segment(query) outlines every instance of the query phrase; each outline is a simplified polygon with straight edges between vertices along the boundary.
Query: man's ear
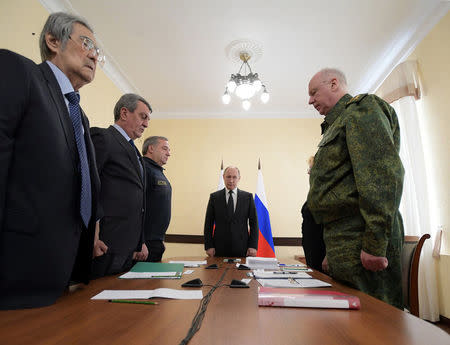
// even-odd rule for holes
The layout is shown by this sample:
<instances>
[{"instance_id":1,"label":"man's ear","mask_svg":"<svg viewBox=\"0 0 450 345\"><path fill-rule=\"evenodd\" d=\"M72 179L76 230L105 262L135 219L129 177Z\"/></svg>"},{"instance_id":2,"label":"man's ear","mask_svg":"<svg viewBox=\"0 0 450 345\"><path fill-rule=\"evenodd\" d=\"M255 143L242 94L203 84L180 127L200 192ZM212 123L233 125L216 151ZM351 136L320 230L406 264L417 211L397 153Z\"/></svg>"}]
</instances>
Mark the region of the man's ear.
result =
<instances>
[{"instance_id":1,"label":"man's ear","mask_svg":"<svg viewBox=\"0 0 450 345\"><path fill-rule=\"evenodd\" d=\"M45 36L45 41L47 46L50 50L52 53L56 54L61 45L61 42L55 37L50 33L46 33Z\"/></svg>"},{"instance_id":2,"label":"man's ear","mask_svg":"<svg viewBox=\"0 0 450 345\"><path fill-rule=\"evenodd\" d=\"M127 115L128 109L126 107L122 107L120 110L120 117L122 120L126 120L127 119Z\"/></svg>"},{"instance_id":3,"label":"man's ear","mask_svg":"<svg viewBox=\"0 0 450 345\"><path fill-rule=\"evenodd\" d=\"M337 78L332 78L330 82L331 86L331 88L334 92L335 91L339 88L339 82Z\"/></svg>"}]
</instances>

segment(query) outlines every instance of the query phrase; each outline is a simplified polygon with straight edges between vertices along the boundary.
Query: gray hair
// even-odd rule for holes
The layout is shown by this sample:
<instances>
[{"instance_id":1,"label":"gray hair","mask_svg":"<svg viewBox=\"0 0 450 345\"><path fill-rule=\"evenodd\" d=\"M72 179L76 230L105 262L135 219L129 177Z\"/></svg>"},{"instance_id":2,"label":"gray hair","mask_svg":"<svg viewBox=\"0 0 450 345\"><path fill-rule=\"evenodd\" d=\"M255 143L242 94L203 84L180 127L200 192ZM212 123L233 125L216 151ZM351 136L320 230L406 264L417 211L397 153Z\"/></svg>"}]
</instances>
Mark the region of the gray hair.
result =
<instances>
[{"instance_id":1,"label":"gray hair","mask_svg":"<svg viewBox=\"0 0 450 345\"><path fill-rule=\"evenodd\" d=\"M123 107L124 107L130 111L130 112L134 112L136 109L139 101L143 102L149 108L150 112L151 113L152 113L152 109L149 103L142 97L136 94L128 93L130 94L125 94L119 99L114 108L114 121L117 122L120 118L120 112Z\"/></svg>"},{"instance_id":2,"label":"gray hair","mask_svg":"<svg viewBox=\"0 0 450 345\"><path fill-rule=\"evenodd\" d=\"M169 140L165 137L161 136L151 136L147 138L146 138L143 144L142 152L144 156L147 153L148 149L149 146L153 146L157 145L160 140L163 141L167 141Z\"/></svg>"},{"instance_id":3,"label":"gray hair","mask_svg":"<svg viewBox=\"0 0 450 345\"><path fill-rule=\"evenodd\" d=\"M238 172L239 177L240 175L240 171L238 167L234 166L229 166L225 168L223 175L225 176L226 173L228 169L233 168L237 170Z\"/></svg>"},{"instance_id":4,"label":"gray hair","mask_svg":"<svg viewBox=\"0 0 450 345\"><path fill-rule=\"evenodd\" d=\"M79 23L85 27L93 33L93 31L89 24L81 17L66 13L62 12L57 12L51 14L48 18L42 30L40 35L39 42L41 58L43 62L53 57L53 53L48 47L46 41L46 34L49 33L61 42L62 49L64 49L69 38L73 30L73 23Z\"/></svg>"},{"instance_id":5,"label":"gray hair","mask_svg":"<svg viewBox=\"0 0 450 345\"><path fill-rule=\"evenodd\" d=\"M320 71L320 72L327 80L332 78L336 78L342 86L345 90L347 86L347 81L344 73L338 69L334 68L325 68Z\"/></svg>"}]
</instances>

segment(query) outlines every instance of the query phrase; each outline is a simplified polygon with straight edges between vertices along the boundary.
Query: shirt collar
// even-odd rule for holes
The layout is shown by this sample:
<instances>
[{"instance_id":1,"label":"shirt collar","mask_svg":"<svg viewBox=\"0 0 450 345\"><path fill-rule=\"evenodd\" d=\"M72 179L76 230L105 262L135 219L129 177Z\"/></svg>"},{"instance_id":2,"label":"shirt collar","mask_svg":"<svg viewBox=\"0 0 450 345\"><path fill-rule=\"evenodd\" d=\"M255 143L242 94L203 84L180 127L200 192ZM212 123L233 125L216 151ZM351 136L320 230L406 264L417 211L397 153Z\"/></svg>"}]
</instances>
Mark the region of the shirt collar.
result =
<instances>
[{"instance_id":1,"label":"shirt collar","mask_svg":"<svg viewBox=\"0 0 450 345\"><path fill-rule=\"evenodd\" d=\"M75 91L70 81L66 75L54 64L51 62L47 60L47 63L55 76L56 79L59 85L63 95Z\"/></svg>"},{"instance_id":2,"label":"shirt collar","mask_svg":"<svg viewBox=\"0 0 450 345\"><path fill-rule=\"evenodd\" d=\"M233 191L233 194L237 195L237 190L238 188L237 187L231 191ZM225 187L226 192L227 196L230 190L229 189Z\"/></svg>"},{"instance_id":3,"label":"shirt collar","mask_svg":"<svg viewBox=\"0 0 450 345\"><path fill-rule=\"evenodd\" d=\"M322 135L328 128L328 127L332 125L333 123L337 118L343 111L344 110L347 103L352 97L351 95L347 94L345 94L328 113L325 117L325 121L321 124L322 128Z\"/></svg>"},{"instance_id":4,"label":"shirt collar","mask_svg":"<svg viewBox=\"0 0 450 345\"><path fill-rule=\"evenodd\" d=\"M131 139L124 130L123 128L118 125L119 124L114 123L112 126L116 128L124 137L127 141L130 141Z\"/></svg>"}]
</instances>

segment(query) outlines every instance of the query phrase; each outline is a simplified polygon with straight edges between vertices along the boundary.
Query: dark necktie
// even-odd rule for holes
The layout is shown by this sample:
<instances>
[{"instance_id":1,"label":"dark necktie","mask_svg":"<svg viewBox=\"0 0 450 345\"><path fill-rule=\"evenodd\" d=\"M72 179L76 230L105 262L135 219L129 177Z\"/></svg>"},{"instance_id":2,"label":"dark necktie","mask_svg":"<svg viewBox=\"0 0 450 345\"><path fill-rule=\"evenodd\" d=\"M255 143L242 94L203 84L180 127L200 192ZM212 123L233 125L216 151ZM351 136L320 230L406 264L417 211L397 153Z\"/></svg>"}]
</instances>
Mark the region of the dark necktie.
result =
<instances>
[{"instance_id":1,"label":"dark necktie","mask_svg":"<svg viewBox=\"0 0 450 345\"><path fill-rule=\"evenodd\" d=\"M233 196L233 192L231 189L229 192L229 196L227 206L228 216L231 217L233 216L234 212L234 206L233 199L232 194Z\"/></svg>"},{"instance_id":2,"label":"dark necktie","mask_svg":"<svg viewBox=\"0 0 450 345\"><path fill-rule=\"evenodd\" d=\"M139 164L141 173L141 178L143 175L143 168L141 160L141 156L139 152L132 139L130 139L129 142L133 148L136 154L137 159Z\"/></svg>"},{"instance_id":3,"label":"dark necktie","mask_svg":"<svg viewBox=\"0 0 450 345\"><path fill-rule=\"evenodd\" d=\"M79 104L80 98L78 94L74 92L70 92L65 95L69 102L69 112L73 127L77 149L79 157L79 167L81 175L80 211L81 217L85 226L88 227L89 221L91 217L92 198L91 191L91 184L88 160L87 156L85 140L83 135L81 114Z\"/></svg>"}]
</instances>

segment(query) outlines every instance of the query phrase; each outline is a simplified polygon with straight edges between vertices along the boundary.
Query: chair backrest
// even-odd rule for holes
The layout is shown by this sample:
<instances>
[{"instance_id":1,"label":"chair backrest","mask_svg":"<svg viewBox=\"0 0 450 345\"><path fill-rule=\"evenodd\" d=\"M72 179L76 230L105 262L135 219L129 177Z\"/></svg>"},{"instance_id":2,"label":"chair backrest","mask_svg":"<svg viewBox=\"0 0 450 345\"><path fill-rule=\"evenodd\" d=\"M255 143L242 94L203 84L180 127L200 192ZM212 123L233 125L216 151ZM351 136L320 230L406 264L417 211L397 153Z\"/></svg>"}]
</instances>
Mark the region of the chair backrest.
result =
<instances>
[{"instance_id":1,"label":"chair backrest","mask_svg":"<svg viewBox=\"0 0 450 345\"><path fill-rule=\"evenodd\" d=\"M430 234L425 234L421 237L415 236L405 236L402 257L402 267L403 271L402 276L402 283L404 299L404 303L406 307L410 312L412 314L419 317L418 279L418 274L421 251L424 243L426 239L430 238Z\"/></svg>"}]
</instances>

